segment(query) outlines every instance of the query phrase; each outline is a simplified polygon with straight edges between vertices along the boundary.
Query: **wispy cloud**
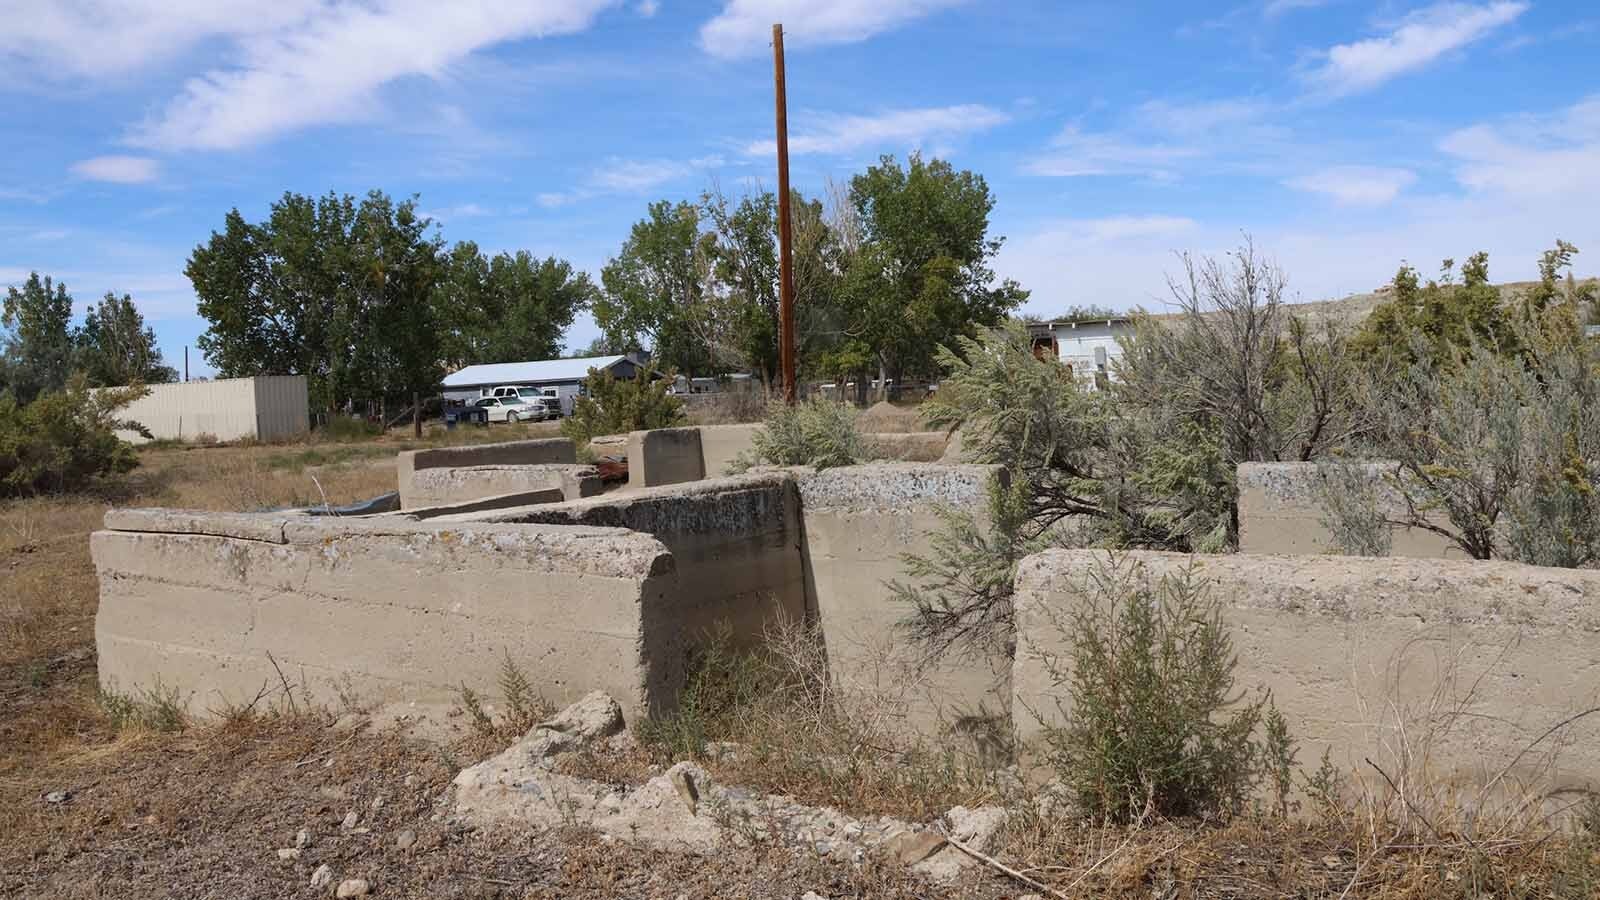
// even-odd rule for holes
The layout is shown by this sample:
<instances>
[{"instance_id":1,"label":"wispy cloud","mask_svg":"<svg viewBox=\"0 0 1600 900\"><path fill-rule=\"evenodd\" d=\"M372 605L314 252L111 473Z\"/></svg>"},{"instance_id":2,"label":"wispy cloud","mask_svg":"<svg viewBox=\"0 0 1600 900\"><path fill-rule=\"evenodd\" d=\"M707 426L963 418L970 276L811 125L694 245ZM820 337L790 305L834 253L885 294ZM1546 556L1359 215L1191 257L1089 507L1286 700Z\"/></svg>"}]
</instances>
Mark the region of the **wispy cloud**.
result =
<instances>
[{"instance_id":1,"label":"wispy cloud","mask_svg":"<svg viewBox=\"0 0 1600 900\"><path fill-rule=\"evenodd\" d=\"M1275 18L1299 10L1315 8L1326 5L1333 0L1268 0L1262 8L1262 15L1267 18Z\"/></svg>"},{"instance_id":2,"label":"wispy cloud","mask_svg":"<svg viewBox=\"0 0 1600 900\"><path fill-rule=\"evenodd\" d=\"M1523 196L1562 197L1594 196L1600 193L1600 94L1595 94L1557 113L1544 116L1523 116L1495 124L1479 124L1452 132L1440 142L1439 149L1457 162L1456 179L1471 190Z\"/></svg>"},{"instance_id":3,"label":"wispy cloud","mask_svg":"<svg viewBox=\"0 0 1600 900\"><path fill-rule=\"evenodd\" d=\"M818 123L810 130L789 137L790 154L839 154L862 150L920 148L925 142L946 141L967 134L988 130L1009 121L1008 114L983 105L967 104L952 106L894 110L875 115L815 116L809 118ZM767 156L775 153L775 142L770 139L746 144L745 153L751 156Z\"/></svg>"},{"instance_id":4,"label":"wispy cloud","mask_svg":"<svg viewBox=\"0 0 1600 900\"><path fill-rule=\"evenodd\" d=\"M570 191L541 193L535 199L544 208L557 208L599 196L619 194L641 194L704 171L721 167L726 161L720 156L713 155L685 160L610 158L589 172L582 185Z\"/></svg>"},{"instance_id":5,"label":"wispy cloud","mask_svg":"<svg viewBox=\"0 0 1600 900\"><path fill-rule=\"evenodd\" d=\"M456 0L447 4L422 0L380 0L374 3L332 2L314 4L308 12L283 27L237 37L238 65L211 70L186 82L182 91L160 113L133 129L128 139L132 145L164 150L237 148L310 126L367 120L381 107L378 89L401 78L436 76L452 64L485 47L509 41L577 32L589 27L597 14L617 0Z\"/></svg>"},{"instance_id":6,"label":"wispy cloud","mask_svg":"<svg viewBox=\"0 0 1600 900\"><path fill-rule=\"evenodd\" d=\"M1517 18L1530 7L1520 0L1496 0L1485 6L1450 2L1436 4L1410 15L1383 35L1352 43L1333 46L1320 56L1322 62L1309 73L1309 80L1316 89L1332 96L1352 94L1372 89L1400 75L1426 67L1446 54L1475 42Z\"/></svg>"},{"instance_id":7,"label":"wispy cloud","mask_svg":"<svg viewBox=\"0 0 1600 900\"><path fill-rule=\"evenodd\" d=\"M71 166L71 171L79 177L91 180L123 184L140 184L156 180L160 171L156 160L146 157L123 155L106 155L83 160Z\"/></svg>"},{"instance_id":8,"label":"wispy cloud","mask_svg":"<svg viewBox=\"0 0 1600 900\"><path fill-rule=\"evenodd\" d=\"M1025 174L1059 177L1135 176L1169 181L1186 171L1205 165L1213 170L1235 169L1249 164L1253 158L1275 154L1285 141L1285 130L1270 121L1272 105L1254 98L1226 98L1205 100L1153 100L1137 105L1117 118L1112 127L1099 131L1088 130L1076 122L1069 124L1053 138L1049 146L1022 165Z\"/></svg>"},{"instance_id":9,"label":"wispy cloud","mask_svg":"<svg viewBox=\"0 0 1600 900\"><path fill-rule=\"evenodd\" d=\"M1381 206L1391 202L1407 187L1416 181L1416 175L1412 171L1400 168L1357 166L1335 166L1286 180L1284 184L1295 189L1322 195L1343 206Z\"/></svg>"},{"instance_id":10,"label":"wispy cloud","mask_svg":"<svg viewBox=\"0 0 1600 900\"><path fill-rule=\"evenodd\" d=\"M961 5L970 0L728 0L720 13L700 28L700 42L703 49L714 56L733 58L759 54L770 44L772 23L784 23L785 45L799 47L858 42L942 10Z\"/></svg>"}]
</instances>

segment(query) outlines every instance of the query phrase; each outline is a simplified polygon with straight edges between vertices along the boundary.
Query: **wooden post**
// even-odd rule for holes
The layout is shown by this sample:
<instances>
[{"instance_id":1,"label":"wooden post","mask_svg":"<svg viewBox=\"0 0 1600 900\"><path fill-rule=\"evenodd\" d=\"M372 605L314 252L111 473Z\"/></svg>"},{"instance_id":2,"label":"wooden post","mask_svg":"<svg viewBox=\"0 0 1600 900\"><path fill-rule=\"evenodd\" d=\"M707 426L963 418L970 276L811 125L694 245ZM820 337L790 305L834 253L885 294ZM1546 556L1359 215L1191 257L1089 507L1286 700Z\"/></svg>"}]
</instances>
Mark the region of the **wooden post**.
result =
<instances>
[{"instance_id":1,"label":"wooden post","mask_svg":"<svg viewBox=\"0 0 1600 900\"><path fill-rule=\"evenodd\" d=\"M786 88L782 24L773 24L773 39L775 74L776 134L778 170L778 224L780 251L780 361L785 403L793 404L797 398L793 298L792 245L786 107Z\"/></svg>"}]
</instances>

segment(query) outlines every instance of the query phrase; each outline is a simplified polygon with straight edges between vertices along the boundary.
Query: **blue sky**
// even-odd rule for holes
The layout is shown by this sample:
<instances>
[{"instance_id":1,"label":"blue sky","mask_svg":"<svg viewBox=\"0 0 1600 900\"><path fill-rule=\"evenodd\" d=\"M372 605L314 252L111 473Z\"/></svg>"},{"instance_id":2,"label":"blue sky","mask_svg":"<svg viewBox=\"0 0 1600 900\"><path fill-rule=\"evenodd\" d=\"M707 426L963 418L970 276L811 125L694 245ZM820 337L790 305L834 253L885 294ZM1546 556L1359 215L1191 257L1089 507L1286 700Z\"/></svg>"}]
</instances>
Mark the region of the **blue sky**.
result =
<instances>
[{"instance_id":1,"label":"blue sky","mask_svg":"<svg viewBox=\"0 0 1600 900\"><path fill-rule=\"evenodd\" d=\"M924 0L273 0L0 0L0 136L0 283L16 283L34 269L64 278L82 305L109 290L134 294L173 362L203 329L182 266L233 206L255 220L282 191L417 194L449 240L564 257L597 275L651 199L773 185L770 24L785 22L794 185L814 195L885 154L920 149L985 175L997 199L992 227L1007 240L995 268L1034 291L1028 309L1045 315L1074 304L1159 307L1175 251L1224 252L1246 231L1288 271L1292 292L1311 300L1374 288L1405 259L1430 272L1441 258L1488 249L1496 279L1532 278L1537 253L1559 237L1578 244L1580 273L1600 272L1600 9L1590 0L1508 0L1456 3L1254 0L1234 4ZM585 316L567 339L581 348L596 332Z\"/></svg>"}]
</instances>

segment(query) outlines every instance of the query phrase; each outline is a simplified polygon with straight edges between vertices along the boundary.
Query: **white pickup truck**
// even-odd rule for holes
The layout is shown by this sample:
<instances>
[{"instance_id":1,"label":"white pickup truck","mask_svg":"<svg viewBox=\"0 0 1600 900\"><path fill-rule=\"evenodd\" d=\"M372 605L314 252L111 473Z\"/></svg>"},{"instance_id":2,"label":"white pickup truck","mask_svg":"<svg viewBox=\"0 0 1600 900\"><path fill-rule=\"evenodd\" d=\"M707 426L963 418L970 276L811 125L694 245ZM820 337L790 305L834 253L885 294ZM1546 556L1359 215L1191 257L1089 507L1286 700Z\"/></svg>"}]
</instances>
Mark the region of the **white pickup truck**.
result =
<instances>
[{"instance_id":1,"label":"white pickup truck","mask_svg":"<svg viewBox=\"0 0 1600 900\"><path fill-rule=\"evenodd\" d=\"M541 388L522 386L500 386L492 389L488 396L498 399L512 397L521 399L528 407L533 416L525 414L520 418L540 420L561 418L562 413L561 402L554 388Z\"/></svg>"}]
</instances>

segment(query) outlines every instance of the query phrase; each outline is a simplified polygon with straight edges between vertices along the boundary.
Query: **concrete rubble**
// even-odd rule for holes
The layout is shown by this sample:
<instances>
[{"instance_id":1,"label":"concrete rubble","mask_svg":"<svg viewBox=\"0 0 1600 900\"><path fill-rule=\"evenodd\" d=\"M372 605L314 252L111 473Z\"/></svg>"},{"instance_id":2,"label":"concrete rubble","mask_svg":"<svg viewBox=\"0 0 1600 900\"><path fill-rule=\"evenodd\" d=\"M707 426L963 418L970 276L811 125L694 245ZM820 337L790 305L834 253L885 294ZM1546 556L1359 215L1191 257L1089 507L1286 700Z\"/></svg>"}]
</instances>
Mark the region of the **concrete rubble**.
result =
<instances>
[{"instance_id":1,"label":"concrete rubble","mask_svg":"<svg viewBox=\"0 0 1600 900\"><path fill-rule=\"evenodd\" d=\"M764 795L717 782L700 766L684 760L638 786L619 786L555 772L557 759L622 735L621 708L610 698L597 692L587 696L547 723L542 723L502 753L460 771L454 782L454 815L459 821L483 828L532 827L536 828L585 827L616 839L684 852L711 853L724 844L745 845L773 840L804 852L858 862L875 853L885 854L936 880L950 880L975 861L949 844L942 831L887 817L852 817L831 808L809 806L780 795ZM976 849L987 847L1006 819L1003 809L955 807L947 816L951 836Z\"/></svg>"}]
</instances>

